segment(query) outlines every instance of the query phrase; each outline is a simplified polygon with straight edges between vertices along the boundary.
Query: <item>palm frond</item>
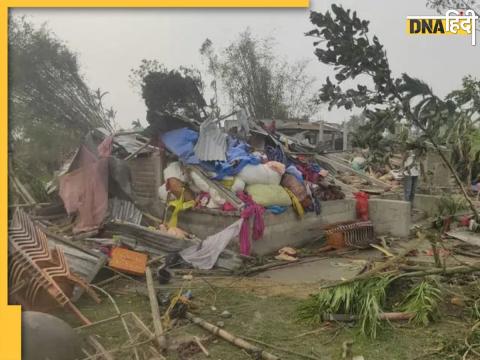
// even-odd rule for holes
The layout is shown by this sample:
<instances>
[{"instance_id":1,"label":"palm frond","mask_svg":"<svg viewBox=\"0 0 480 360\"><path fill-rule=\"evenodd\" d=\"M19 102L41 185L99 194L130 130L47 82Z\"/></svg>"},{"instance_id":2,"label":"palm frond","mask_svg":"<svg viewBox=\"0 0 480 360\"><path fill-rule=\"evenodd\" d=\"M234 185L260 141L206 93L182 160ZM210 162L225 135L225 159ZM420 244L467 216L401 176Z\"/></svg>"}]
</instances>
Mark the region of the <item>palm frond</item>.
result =
<instances>
[{"instance_id":1,"label":"palm frond","mask_svg":"<svg viewBox=\"0 0 480 360\"><path fill-rule=\"evenodd\" d=\"M312 296L298 307L297 312L297 318L302 321L312 324L322 322L326 315L333 314L344 314L357 315L359 318L360 329L361 333L374 339L377 334L377 328L381 324L380 315L382 313L386 298L387 290L392 280L392 276L381 276L371 278L322 290L318 293Z\"/></svg>"},{"instance_id":2,"label":"palm frond","mask_svg":"<svg viewBox=\"0 0 480 360\"><path fill-rule=\"evenodd\" d=\"M436 281L427 278L415 286L410 290L401 306L401 310L409 313L413 313L414 317L410 321L417 325L423 325L425 326L435 319L438 314L438 306L441 299L441 291Z\"/></svg>"}]
</instances>

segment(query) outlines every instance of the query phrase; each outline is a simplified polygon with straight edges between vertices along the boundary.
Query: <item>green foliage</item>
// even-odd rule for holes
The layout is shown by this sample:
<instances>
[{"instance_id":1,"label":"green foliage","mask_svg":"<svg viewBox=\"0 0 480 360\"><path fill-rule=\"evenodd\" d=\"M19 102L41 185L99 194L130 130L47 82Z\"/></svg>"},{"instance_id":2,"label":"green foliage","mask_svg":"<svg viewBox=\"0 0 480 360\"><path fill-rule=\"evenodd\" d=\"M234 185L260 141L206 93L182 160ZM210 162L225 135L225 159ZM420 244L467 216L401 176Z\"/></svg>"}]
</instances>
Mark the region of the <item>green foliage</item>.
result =
<instances>
[{"instance_id":1,"label":"green foliage","mask_svg":"<svg viewBox=\"0 0 480 360\"><path fill-rule=\"evenodd\" d=\"M372 338L376 338L378 326L382 323L379 316L382 313L386 298L387 290L393 279L389 276L379 276L322 290L317 294L311 296L310 299L301 304L297 310L297 316L299 320L311 323L317 323L322 321L325 315L338 313L355 315L359 316L360 329L361 333Z\"/></svg>"},{"instance_id":2,"label":"green foliage","mask_svg":"<svg viewBox=\"0 0 480 360\"><path fill-rule=\"evenodd\" d=\"M104 95L99 91L95 92L90 90L81 76L76 55L44 26L38 29L23 18L12 16L9 23L9 129L10 133L9 144L13 153L13 166L26 183L39 179L48 178L77 146L87 132L96 127L112 128L111 123L114 111L110 109L104 109L101 102Z\"/></svg>"},{"instance_id":3,"label":"green foliage","mask_svg":"<svg viewBox=\"0 0 480 360\"><path fill-rule=\"evenodd\" d=\"M194 78L185 71L170 70L166 70L161 72L152 72L144 77L142 87L142 94L148 109L147 119L150 123L155 116L154 112L168 112L172 113L181 109L187 110L189 114L195 118L200 118L200 109L207 106L201 94Z\"/></svg>"},{"instance_id":4,"label":"green foliage","mask_svg":"<svg viewBox=\"0 0 480 360\"><path fill-rule=\"evenodd\" d=\"M310 20L317 27L305 35L317 38L314 43L316 57L322 62L335 68L335 82L328 78L320 90L317 102L328 103L330 109L334 107L349 109L358 108L363 109L366 122L358 130L354 140L358 146L364 146L379 154L390 154L391 146L415 132L418 145L428 141L437 144L455 144L455 164L465 182L469 181L470 168L472 163L471 152L472 146L470 141L465 141L476 127L474 124L479 115L480 84L474 79L466 76L463 83L463 89L453 92L443 100L436 96L428 85L422 81L403 73L398 79L392 76L385 50L376 36L369 37L368 21L359 19L356 13L333 4L330 12L322 13L312 12ZM381 135L386 128L398 138L387 141L382 141ZM341 85L347 80L354 80L357 86L344 90ZM400 123L406 124L399 128Z\"/></svg>"},{"instance_id":5,"label":"green foliage","mask_svg":"<svg viewBox=\"0 0 480 360\"><path fill-rule=\"evenodd\" d=\"M469 183L472 177L472 172L480 170L478 167L474 168L480 157L480 131L477 124L480 120L480 82L471 76L463 77L461 89L453 91L447 95L447 99L455 104L460 111L450 118L445 127L445 132L442 137L452 150L452 159L456 166L457 171L465 182Z\"/></svg>"},{"instance_id":6,"label":"green foliage","mask_svg":"<svg viewBox=\"0 0 480 360\"><path fill-rule=\"evenodd\" d=\"M312 86L316 80L306 73L308 62L304 60L291 64L279 58L274 52L274 44L271 38L257 39L248 29L243 32L222 51L216 50L211 40L206 39L200 48L200 52L207 62L207 71L214 78L210 84L215 94L213 101L218 104L218 96L217 92L221 87L225 92L230 108L245 108L250 115L258 119L269 118L307 118L318 110L318 104L310 101Z\"/></svg>"},{"instance_id":7,"label":"green foliage","mask_svg":"<svg viewBox=\"0 0 480 360\"><path fill-rule=\"evenodd\" d=\"M404 300L401 307L402 311L415 314L411 321L412 322L417 325L422 325L426 326L438 316L438 307L441 300L441 291L436 281L431 279L427 280L424 280L417 284L409 291Z\"/></svg>"},{"instance_id":8,"label":"green foliage","mask_svg":"<svg viewBox=\"0 0 480 360\"><path fill-rule=\"evenodd\" d=\"M437 211L438 216L452 216L464 210L468 209L468 205L464 198L459 196L443 195L439 200Z\"/></svg>"},{"instance_id":9,"label":"green foliage","mask_svg":"<svg viewBox=\"0 0 480 360\"><path fill-rule=\"evenodd\" d=\"M323 321L327 314L342 314L357 315L361 333L372 338L376 338L378 328L382 322L379 315L384 312L388 291L395 278L389 275L378 276L322 290L305 301L297 308L297 318L301 321L316 324ZM441 299L441 291L437 283L430 278L412 286L400 306L400 311L416 314L411 321L418 325L427 325L435 319Z\"/></svg>"},{"instance_id":10,"label":"green foliage","mask_svg":"<svg viewBox=\"0 0 480 360\"><path fill-rule=\"evenodd\" d=\"M144 58L138 68L132 69L129 78L131 85L141 89L141 93L147 107L147 120L151 126L150 131L155 132L159 130L166 131L183 125L177 119L170 114L180 113L184 116L201 121L206 117L205 109L207 105L203 97L204 84L200 72L195 69L183 67L170 70L156 60L145 60Z\"/></svg>"}]
</instances>

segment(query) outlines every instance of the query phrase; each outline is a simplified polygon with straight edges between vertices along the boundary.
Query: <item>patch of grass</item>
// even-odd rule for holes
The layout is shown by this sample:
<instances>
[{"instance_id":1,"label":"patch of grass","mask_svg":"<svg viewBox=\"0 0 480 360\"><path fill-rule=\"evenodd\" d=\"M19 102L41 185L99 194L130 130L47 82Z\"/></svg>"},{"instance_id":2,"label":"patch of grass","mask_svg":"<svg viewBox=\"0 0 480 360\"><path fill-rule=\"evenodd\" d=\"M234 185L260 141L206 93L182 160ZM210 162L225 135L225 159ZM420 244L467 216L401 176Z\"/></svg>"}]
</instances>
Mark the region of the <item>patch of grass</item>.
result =
<instances>
[{"instance_id":1,"label":"patch of grass","mask_svg":"<svg viewBox=\"0 0 480 360\"><path fill-rule=\"evenodd\" d=\"M317 357L323 360L339 360L341 356L341 345L343 341L354 340L353 350L355 355L362 355L369 360L411 360L423 354L435 354L418 358L425 359L449 359L453 344L463 344L465 333L470 327L469 323L461 328L442 320L432 324L425 328L418 328L405 323L377 329L376 340L364 336L356 329L344 324L340 327L334 324L328 326L299 322L295 312L304 300L283 296L259 296L253 291L242 286L228 288L212 280L208 281L217 288L216 294L202 281L197 279L192 283L193 303L197 306L190 311L213 324L223 320L227 331L238 336L247 336L273 345ZM185 320L167 336L172 340L178 336L193 335L211 338L204 343L212 355L208 358L200 352L191 356L190 360L247 360L252 358L240 349ZM125 291L126 282L118 281L108 290L114 297L122 312L133 311L153 330L148 298L141 292ZM121 345L127 341L123 328L119 320L93 328L88 333L95 334L106 348L110 349ZM93 321L104 319L114 315L114 310L106 298L99 306L85 297L77 304L81 311ZM298 356L283 353L273 349L266 349L286 360L299 360ZM65 311L59 311L74 326L80 325L76 319ZM115 358L125 360L133 359L130 351ZM167 355L168 360L179 360L179 355L172 352ZM227 309L233 316L225 319L220 314ZM463 354L464 349L459 347L457 353ZM314 290L315 284L305 285ZM445 356L438 349L449 353ZM163 290L175 293L175 289ZM212 305L217 309L212 311Z\"/></svg>"}]
</instances>

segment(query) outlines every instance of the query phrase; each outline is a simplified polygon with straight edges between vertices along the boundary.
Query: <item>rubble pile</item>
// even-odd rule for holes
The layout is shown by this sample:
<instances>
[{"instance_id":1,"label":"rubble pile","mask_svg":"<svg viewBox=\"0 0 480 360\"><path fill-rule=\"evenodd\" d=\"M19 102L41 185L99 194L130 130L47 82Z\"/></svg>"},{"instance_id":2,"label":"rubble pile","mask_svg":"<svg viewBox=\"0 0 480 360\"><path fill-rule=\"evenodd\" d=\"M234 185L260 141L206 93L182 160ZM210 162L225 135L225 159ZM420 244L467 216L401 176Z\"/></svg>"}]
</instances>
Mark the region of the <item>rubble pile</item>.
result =
<instances>
[{"instance_id":1,"label":"rubble pile","mask_svg":"<svg viewBox=\"0 0 480 360\"><path fill-rule=\"evenodd\" d=\"M15 187L27 204L16 205L9 232L11 282L10 300L34 311L48 311L59 306L69 309L84 324L80 328L95 326L75 303L85 291L97 301L99 292L109 298L117 310L116 320L121 320L129 341L125 346L107 351L93 336L88 339L96 355L104 353L106 359L111 352L129 352L140 360L139 349L145 344L156 342L160 351L168 351L164 334L180 319L186 319L249 351L260 351L264 359L277 357L192 314L192 292L187 288L192 279L192 271L248 275L314 260L325 251L341 252L374 247L385 253L390 253L380 242L369 214L369 197L395 190L398 180L384 175L372 176L358 157L352 161L331 153L318 153L309 146L245 116L241 111L234 120L206 120L202 122L177 114L168 114L169 121L178 120L173 128L167 127L146 137L141 130L111 134L99 128L88 134L83 144L65 163L47 186L52 202L39 205L17 179ZM146 288L151 306L154 332L133 312L121 314L112 297L101 287L120 278L142 283ZM279 240L269 262L257 262L254 249L256 242L277 240L282 231L292 236L301 234L310 240L327 239L311 256ZM326 203L345 199L355 204L348 221L322 222L329 214ZM154 286L154 274L161 287L183 272L184 284L178 294L161 298ZM209 353L197 337L179 346L189 350ZM126 318L135 325L143 340L135 340L126 322ZM366 267L360 279L379 272ZM329 314L333 317L343 315L356 320L356 314ZM151 346L150 353L162 359L160 352ZM313 302L308 309L314 311L317 304Z\"/></svg>"}]
</instances>

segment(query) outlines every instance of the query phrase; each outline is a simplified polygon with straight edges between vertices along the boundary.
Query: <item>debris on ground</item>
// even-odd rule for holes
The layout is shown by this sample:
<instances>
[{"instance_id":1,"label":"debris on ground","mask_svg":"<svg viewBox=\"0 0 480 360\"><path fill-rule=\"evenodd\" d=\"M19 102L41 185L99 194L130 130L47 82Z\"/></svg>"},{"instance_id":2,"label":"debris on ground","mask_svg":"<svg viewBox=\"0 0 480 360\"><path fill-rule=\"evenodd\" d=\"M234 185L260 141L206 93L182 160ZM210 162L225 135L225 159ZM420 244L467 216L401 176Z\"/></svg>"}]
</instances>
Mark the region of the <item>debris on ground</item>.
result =
<instances>
[{"instance_id":1,"label":"debris on ground","mask_svg":"<svg viewBox=\"0 0 480 360\"><path fill-rule=\"evenodd\" d=\"M21 304L25 309L51 312L68 319L58 308L65 308L75 315L76 328L66 330L62 336L82 334L80 350L85 359L155 359L215 357L217 347L233 345L240 356L272 360L284 355L289 359L320 359L319 348L299 348L294 340L326 332L337 355L341 343L342 359L367 359L364 347L357 356L352 340L335 341L346 328L358 327L362 342L382 337L387 324L421 328L434 325L447 313L457 312L473 324L465 335L463 358L479 354L480 312L478 278L480 271L480 227L462 200L452 197L438 197L432 213L413 208L419 205L402 201L400 161L392 161L393 168L367 161L368 151L325 152L248 115L244 108L231 114L239 117L226 125L224 120L202 116L197 104L190 104L196 115L152 109L148 110L159 126L140 131L111 133L103 129L91 130L78 150L69 158L48 185L49 203L39 203L19 179L11 174L11 184L15 199L9 227L9 297L11 304ZM268 337L275 305L265 307L267 313L256 310L256 302L292 301L287 311L276 316L294 319L298 333L282 339ZM114 315L102 316L100 298L105 297ZM412 214L425 217L411 228ZM242 305L242 295L256 296ZM94 305L85 299L84 292L94 300ZM402 236L393 235L393 228L402 232ZM114 334L122 339L115 344Z\"/></svg>"}]
</instances>

